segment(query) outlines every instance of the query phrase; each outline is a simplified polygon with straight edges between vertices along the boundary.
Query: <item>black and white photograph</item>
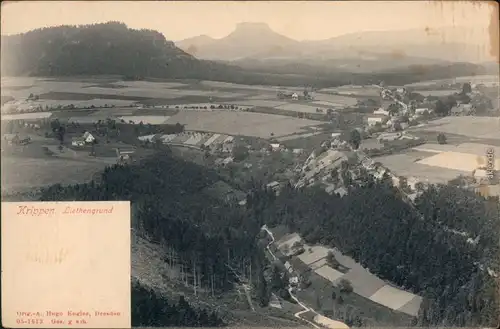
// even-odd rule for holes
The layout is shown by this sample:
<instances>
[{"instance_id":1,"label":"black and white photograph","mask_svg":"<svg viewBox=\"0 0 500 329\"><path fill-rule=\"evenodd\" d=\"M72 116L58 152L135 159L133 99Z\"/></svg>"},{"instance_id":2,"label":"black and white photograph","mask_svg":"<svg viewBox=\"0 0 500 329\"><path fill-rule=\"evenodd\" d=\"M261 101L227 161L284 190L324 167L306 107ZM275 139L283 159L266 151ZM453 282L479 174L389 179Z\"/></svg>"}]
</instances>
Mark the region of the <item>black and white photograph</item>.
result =
<instances>
[{"instance_id":1,"label":"black and white photograph","mask_svg":"<svg viewBox=\"0 0 500 329\"><path fill-rule=\"evenodd\" d=\"M461 327L492 328L500 325L500 144L499 3L492 1L3 1L1 10L1 202L46 201L130 201L131 326L136 327L273 327L328 329L411 327Z\"/></svg>"}]
</instances>

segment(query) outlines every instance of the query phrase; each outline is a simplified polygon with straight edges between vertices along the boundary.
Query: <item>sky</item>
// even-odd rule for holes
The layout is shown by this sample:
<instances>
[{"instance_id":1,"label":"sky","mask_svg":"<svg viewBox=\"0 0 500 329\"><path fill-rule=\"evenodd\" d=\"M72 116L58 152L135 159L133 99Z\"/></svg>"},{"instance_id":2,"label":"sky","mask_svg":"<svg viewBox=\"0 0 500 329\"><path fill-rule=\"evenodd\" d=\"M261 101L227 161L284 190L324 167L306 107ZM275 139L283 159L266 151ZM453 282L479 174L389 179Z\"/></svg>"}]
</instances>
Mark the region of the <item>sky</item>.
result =
<instances>
[{"instance_id":1,"label":"sky","mask_svg":"<svg viewBox=\"0 0 500 329\"><path fill-rule=\"evenodd\" d=\"M314 40L325 39L353 32L399 30L430 27L434 28L454 26L481 28L487 29L490 23L492 10L495 10L494 1L416 1L273 1L223 1L219 2L211 1L151 1L77 1L2 1L1 16L1 34L13 34L25 32L36 28L63 25L76 25L117 21L123 22L131 28L144 28L153 29L163 33L168 40L176 41L203 34L216 38L227 36L239 22L265 22L276 32L297 40Z\"/></svg>"}]
</instances>

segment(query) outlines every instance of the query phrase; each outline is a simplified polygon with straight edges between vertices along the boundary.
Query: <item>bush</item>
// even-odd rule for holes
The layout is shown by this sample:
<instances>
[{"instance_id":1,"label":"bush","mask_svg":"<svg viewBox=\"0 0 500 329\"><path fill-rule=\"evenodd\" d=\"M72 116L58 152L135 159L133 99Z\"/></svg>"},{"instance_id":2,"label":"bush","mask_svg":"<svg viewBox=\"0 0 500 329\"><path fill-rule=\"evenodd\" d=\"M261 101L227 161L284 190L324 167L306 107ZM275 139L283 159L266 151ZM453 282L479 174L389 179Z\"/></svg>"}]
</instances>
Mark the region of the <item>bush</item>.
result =
<instances>
[{"instance_id":1,"label":"bush","mask_svg":"<svg viewBox=\"0 0 500 329\"><path fill-rule=\"evenodd\" d=\"M439 144L446 144L447 141L446 136L442 133L441 133L437 136L437 140Z\"/></svg>"}]
</instances>

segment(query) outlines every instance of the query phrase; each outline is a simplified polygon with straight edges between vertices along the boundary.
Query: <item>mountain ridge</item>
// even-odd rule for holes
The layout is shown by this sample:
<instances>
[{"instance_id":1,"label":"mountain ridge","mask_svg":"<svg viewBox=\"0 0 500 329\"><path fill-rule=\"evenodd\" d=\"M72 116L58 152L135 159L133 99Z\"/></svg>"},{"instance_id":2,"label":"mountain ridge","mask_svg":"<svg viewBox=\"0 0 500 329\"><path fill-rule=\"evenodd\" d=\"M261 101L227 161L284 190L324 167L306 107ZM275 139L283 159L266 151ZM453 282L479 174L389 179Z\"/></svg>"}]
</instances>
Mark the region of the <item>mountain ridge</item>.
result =
<instances>
[{"instance_id":1,"label":"mountain ridge","mask_svg":"<svg viewBox=\"0 0 500 329\"><path fill-rule=\"evenodd\" d=\"M321 40L296 40L282 35L274 31L265 23L239 23L234 30L225 37L219 38L200 44L193 38L177 41L177 46L198 58L204 59L228 61L241 60L248 58L264 60L280 56L300 60L304 57L330 59L346 57L363 59L361 55L365 52L379 53L387 55L396 53L400 55L399 60L420 58L434 59L435 63L444 62L483 62L489 51L483 46L478 44L476 40L485 32L477 28L452 27L399 30L400 31L377 31L355 32ZM462 37L467 37L468 42L460 41ZM190 53L189 49L196 49Z\"/></svg>"}]
</instances>

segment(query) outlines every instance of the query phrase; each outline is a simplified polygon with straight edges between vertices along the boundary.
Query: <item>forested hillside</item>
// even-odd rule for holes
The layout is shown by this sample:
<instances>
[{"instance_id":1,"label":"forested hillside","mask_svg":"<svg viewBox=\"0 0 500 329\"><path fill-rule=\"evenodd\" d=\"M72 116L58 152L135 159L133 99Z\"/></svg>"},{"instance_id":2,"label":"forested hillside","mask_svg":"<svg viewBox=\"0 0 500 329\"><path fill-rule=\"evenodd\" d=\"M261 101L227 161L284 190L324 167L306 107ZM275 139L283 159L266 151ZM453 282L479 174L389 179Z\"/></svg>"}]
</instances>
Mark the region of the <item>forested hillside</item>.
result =
<instances>
[{"instance_id":1,"label":"forested hillside","mask_svg":"<svg viewBox=\"0 0 500 329\"><path fill-rule=\"evenodd\" d=\"M157 155L140 163L128 166L114 166L106 169L99 185L93 182L65 187L54 185L42 191L42 200L132 200L132 227L137 234L147 237L151 242L159 244L165 250L164 261L169 266L180 269L179 280L196 289L208 291L212 296L233 289L235 284L242 278L252 278L258 282L264 257L264 250L257 246L256 237L260 230L260 224L246 217L244 209L238 205L227 204L215 196L209 196L201 191L220 179L217 174L198 166L167 155ZM133 308L138 307L144 294L142 290L133 296ZM140 312L148 312L142 308Z\"/></svg>"},{"instance_id":2,"label":"forested hillside","mask_svg":"<svg viewBox=\"0 0 500 329\"><path fill-rule=\"evenodd\" d=\"M132 309L132 326L137 327L154 327L175 326L180 327L184 326L189 327L214 327L223 326L224 324L214 311L202 309L203 310L196 310L187 303L185 299L181 297L177 304L168 301L165 297L159 296L153 291L143 287L138 283L134 281L132 287L132 299L134 302Z\"/></svg>"},{"instance_id":3,"label":"forested hillside","mask_svg":"<svg viewBox=\"0 0 500 329\"><path fill-rule=\"evenodd\" d=\"M256 184L248 196L246 208L209 198L198 191L220 179L215 173L167 155L157 155L139 164L109 167L103 174L101 184L90 183L64 187L57 185L44 190L42 200L132 200L133 226L136 231L143 232L165 247L166 262L171 263L169 253L177 253L177 263L181 263L191 275L192 283L209 290L226 291L242 278L247 278L258 287L262 280L263 262L262 246L257 246L256 239L262 224L287 226L293 231L299 232L307 242L335 246L361 263L379 276L425 297L418 324L427 325L466 326L494 326L498 323L499 306L498 285L485 269L487 265L498 273L500 210L497 200L488 200L450 186L431 189L417 200L417 206L425 218L421 218L401 198L390 184L370 181L365 187L353 188L349 194L342 198L315 188L296 190L288 186L278 197ZM469 243L465 237L448 230L467 231L474 237L481 236L475 243ZM135 306L140 299L134 299Z\"/></svg>"},{"instance_id":4,"label":"forested hillside","mask_svg":"<svg viewBox=\"0 0 500 329\"><path fill-rule=\"evenodd\" d=\"M171 41L167 41L161 33L153 30L136 30L128 28L125 24L117 22L79 26L62 26L37 29L26 33L9 36L2 36L2 74L10 76L26 75L39 76L103 75L122 75L130 77L195 78L209 78L234 69L228 66L208 61L200 61L176 47Z\"/></svg>"}]
</instances>

